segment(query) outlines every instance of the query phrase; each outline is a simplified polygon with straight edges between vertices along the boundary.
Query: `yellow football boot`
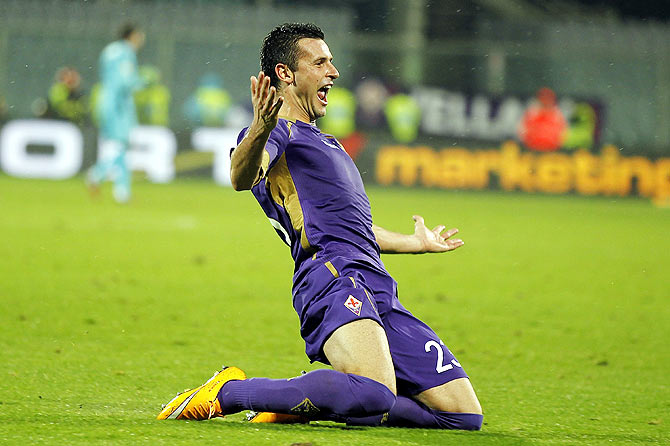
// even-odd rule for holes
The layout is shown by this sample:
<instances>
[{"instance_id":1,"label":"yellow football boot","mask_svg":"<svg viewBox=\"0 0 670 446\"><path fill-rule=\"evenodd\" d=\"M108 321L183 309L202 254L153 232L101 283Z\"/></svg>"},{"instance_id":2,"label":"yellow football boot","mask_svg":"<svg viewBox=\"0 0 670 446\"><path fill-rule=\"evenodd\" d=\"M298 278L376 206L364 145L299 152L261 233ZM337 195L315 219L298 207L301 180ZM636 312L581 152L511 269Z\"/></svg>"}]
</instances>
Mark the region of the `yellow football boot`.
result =
<instances>
[{"instance_id":1,"label":"yellow football boot","mask_svg":"<svg viewBox=\"0 0 670 446\"><path fill-rule=\"evenodd\" d=\"M246 374L240 369L236 367L224 367L221 371L216 373L215 375L202 385L194 389L187 390L179 394L168 403L158 415L156 419L171 419L204 420L223 416L221 406L217 396L219 391L226 382L233 380L242 380L246 379Z\"/></svg>"},{"instance_id":2,"label":"yellow football boot","mask_svg":"<svg viewBox=\"0 0 670 446\"><path fill-rule=\"evenodd\" d=\"M252 423L267 423L290 424L308 424L310 420L303 416L299 415L285 414L269 412L252 412L247 413L247 420Z\"/></svg>"}]
</instances>

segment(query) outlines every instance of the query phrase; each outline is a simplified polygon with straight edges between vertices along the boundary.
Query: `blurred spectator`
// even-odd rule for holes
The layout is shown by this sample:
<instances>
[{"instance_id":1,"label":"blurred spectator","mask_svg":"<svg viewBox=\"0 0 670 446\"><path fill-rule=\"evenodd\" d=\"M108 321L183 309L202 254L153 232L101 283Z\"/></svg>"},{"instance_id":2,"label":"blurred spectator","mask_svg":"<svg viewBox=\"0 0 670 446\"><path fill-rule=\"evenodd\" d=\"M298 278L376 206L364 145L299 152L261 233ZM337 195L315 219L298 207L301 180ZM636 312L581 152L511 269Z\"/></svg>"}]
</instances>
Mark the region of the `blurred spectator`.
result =
<instances>
[{"instance_id":1,"label":"blurred spectator","mask_svg":"<svg viewBox=\"0 0 670 446\"><path fill-rule=\"evenodd\" d=\"M8 116L8 107L5 99L4 96L0 95L0 124L3 124L8 121L9 117Z\"/></svg>"},{"instance_id":2,"label":"blurred spectator","mask_svg":"<svg viewBox=\"0 0 670 446\"><path fill-rule=\"evenodd\" d=\"M597 116L595 111L591 105L585 102L582 102L575 105L569 119L569 127L565 134L565 139L563 145L568 149L589 149L593 146L594 142L597 120Z\"/></svg>"},{"instance_id":3,"label":"blurred spectator","mask_svg":"<svg viewBox=\"0 0 670 446\"><path fill-rule=\"evenodd\" d=\"M136 92L134 96L139 123L145 125L167 126L169 123L169 103L171 95L167 87L161 83L161 74L159 70L153 66L146 65L139 68L139 74L144 83L144 87Z\"/></svg>"},{"instance_id":4,"label":"blurred spectator","mask_svg":"<svg viewBox=\"0 0 670 446\"><path fill-rule=\"evenodd\" d=\"M366 79L359 83L355 91L358 104L358 122L365 127L378 127L383 125L384 121L384 106L389 94L387 89L381 81L374 79Z\"/></svg>"},{"instance_id":5,"label":"blurred spectator","mask_svg":"<svg viewBox=\"0 0 670 446\"><path fill-rule=\"evenodd\" d=\"M556 95L551 89L544 87L537 92L536 99L527 108L521 121L519 129L519 137L523 144L529 149L539 151L554 151L561 147L567 126L565 119L560 109L556 103Z\"/></svg>"},{"instance_id":6,"label":"blurred spectator","mask_svg":"<svg viewBox=\"0 0 670 446\"><path fill-rule=\"evenodd\" d=\"M332 87L327 96L328 106L326 115L319 119L318 126L323 132L328 133L336 137L342 145L347 153L355 160L364 147L366 141L364 135L356 129L356 98L350 90L342 87Z\"/></svg>"},{"instance_id":7,"label":"blurred spectator","mask_svg":"<svg viewBox=\"0 0 670 446\"><path fill-rule=\"evenodd\" d=\"M417 138L421 117L421 110L415 99L411 96L402 93L398 93L389 98L386 103L384 109L388 125L392 135L395 140L402 143L408 143L412 142Z\"/></svg>"},{"instance_id":8,"label":"blurred spectator","mask_svg":"<svg viewBox=\"0 0 670 446\"><path fill-rule=\"evenodd\" d=\"M189 97L184 105L184 114L190 122L197 126L202 126L213 127L222 126L226 123L232 104L230 96L224 88L222 79L216 73L207 73L201 78L199 86L193 94Z\"/></svg>"},{"instance_id":9,"label":"blurred spectator","mask_svg":"<svg viewBox=\"0 0 670 446\"><path fill-rule=\"evenodd\" d=\"M324 132L332 135L339 139L345 138L351 135L356 129L356 100L354 94L347 89L342 87L332 87L327 96L328 103L327 114L319 120L319 128Z\"/></svg>"},{"instance_id":10,"label":"blurred spectator","mask_svg":"<svg viewBox=\"0 0 670 446\"><path fill-rule=\"evenodd\" d=\"M142 87L142 81L138 73L136 53L145 43L145 33L134 24L128 23L121 28L119 34L120 39L107 45L100 54L100 67L101 85L96 93L97 114L100 124L100 144L98 162L88 171L87 182L92 192L96 191L101 182L108 178L114 181L113 194L116 201L124 203L130 199L131 189L130 171L126 159L126 152L129 146L130 133L137 124L137 120L133 94L136 90Z\"/></svg>"},{"instance_id":11,"label":"blurred spectator","mask_svg":"<svg viewBox=\"0 0 670 446\"><path fill-rule=\"evenodd\" d=\"M92 121L96 127L99 127L100 122L99 109L99 102L102 85L99 81L98 83L94 84L91 90L89 100L89 113Z\"/></svg>"},{"instance_id":12,"label":"blurred spectator","mask_svg":"<svg viewBox=\"0 0 670 446\"><path fill-rule=\"evenodd\" d=\"M58 70L54 84L50 88L48 95L45 117L68 120L77 124L82 124L86 117L86 106L84 93L81 89L81 77L77 70L71 67L66 66Z\"/></svg>"}]
</instances>

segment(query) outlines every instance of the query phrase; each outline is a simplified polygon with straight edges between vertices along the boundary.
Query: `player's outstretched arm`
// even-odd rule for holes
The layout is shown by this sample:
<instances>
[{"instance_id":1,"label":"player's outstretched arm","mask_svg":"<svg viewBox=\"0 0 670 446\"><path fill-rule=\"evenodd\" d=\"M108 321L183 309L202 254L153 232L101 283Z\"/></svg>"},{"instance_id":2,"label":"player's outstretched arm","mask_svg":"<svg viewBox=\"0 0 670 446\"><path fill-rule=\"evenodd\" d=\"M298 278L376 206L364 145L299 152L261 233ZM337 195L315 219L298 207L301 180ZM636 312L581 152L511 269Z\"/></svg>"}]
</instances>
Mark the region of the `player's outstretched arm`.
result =
<instances>
[{"instance_id":1,"label":"player's outstretched arm","mask_svg":"<svg viewBox=\"0 0 670 446\"><path fill-rule=\"evenodd\" d=\"M260 71L257 79L254 75L250 79L250 86L254 115L253 121L244 137L233 153L231 159L231 182L234 189L238 191L251 189L259 174L262 160L262 154L271 132L277 124L279 111L283 103L283 98L277 95L276 87L270 86L270 77Z\"/></svg>"},{"instance_id":2,"label":"player's outstretched arm","mask_svg":"<svg viewBox=\"0 0 670 446\"><path fill-rule=\"evenodd\" d=\"M380 248L383 253L409 253L416 254L434 252L444 252L451 251L465 244L461 239L451 239L454 235L458 233L458 229L450 229L445 232L445 226L441 225L436 226L433 230L429 230L425 225L423 217L414 214L415 227L414 234L409 235L396 233L375 225L372 228Z\"/></svg>"}]
</instances>

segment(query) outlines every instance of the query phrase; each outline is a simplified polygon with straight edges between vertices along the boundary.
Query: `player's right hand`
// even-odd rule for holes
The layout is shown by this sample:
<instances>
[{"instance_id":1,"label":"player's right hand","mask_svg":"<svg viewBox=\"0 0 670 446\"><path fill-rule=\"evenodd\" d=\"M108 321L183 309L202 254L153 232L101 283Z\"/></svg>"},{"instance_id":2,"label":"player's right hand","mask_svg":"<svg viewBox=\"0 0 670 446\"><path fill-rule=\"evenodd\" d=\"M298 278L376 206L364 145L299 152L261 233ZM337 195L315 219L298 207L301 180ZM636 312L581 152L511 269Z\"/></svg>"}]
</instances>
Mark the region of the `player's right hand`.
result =
<instances>
[{"instance_id":1,"label":"player's right hand","mask_svg":"<svg viewBox=\"0 0 670 446\"><path fill-rule=\"evenodd\" d=\"M259 71L258 77L251 75L250 84L251 95L254 113L254 119L252 126L260 126L261 130L268 132L272 130L277 124L279 111L283 103L283 97L277 95L276 87L270 85L270 77L265 75L263 71Z\"/></svg>"}]
</instances>

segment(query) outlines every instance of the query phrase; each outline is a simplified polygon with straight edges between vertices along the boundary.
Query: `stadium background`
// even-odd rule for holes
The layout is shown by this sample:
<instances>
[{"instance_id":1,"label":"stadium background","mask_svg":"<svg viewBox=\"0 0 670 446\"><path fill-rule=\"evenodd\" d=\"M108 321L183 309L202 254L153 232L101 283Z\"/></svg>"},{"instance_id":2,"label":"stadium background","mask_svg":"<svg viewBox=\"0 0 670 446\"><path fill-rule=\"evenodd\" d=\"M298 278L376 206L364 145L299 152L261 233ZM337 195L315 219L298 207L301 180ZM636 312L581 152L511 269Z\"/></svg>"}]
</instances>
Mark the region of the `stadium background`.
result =
<instances>
[{"instance_id":1,"label":"stadium background","mask_svg":"<svg viewBox=\"0 0 670 446\"><path fill-rule=\"evenodd\" d=\"M137 59L158 68L171 94L169 128L176 138L175 178L161 185L135 177L133 201L126 206L116 205L105 187L99 200L90 200L81 173L95 158L97 132L89 120L74 127L83 134L84 162L65 179L17 178L0 159L0 415L0 444L140 444L327 445L669 445L670 367L669 209L633 195L650 184L640 180L669 156L669 11L667 2L498 0L450 1L348 0L340 2L304 1L130 1L0 0L0 91L3 136L14 121L33 118L61 66L71 65L80 72L87 95L97 81L97 57L123 20L132 19L146 27L148 40ZM160 407L177 391L202 382L222 363L241 366L251 376L287 377L321 366L307 361L290 300L292 261L250 194L237 193L212 181L213 154L193 150L192 136L199 128L184 115L183 106L205 72L218 72L241 117L248 104L248 77L258 71L258 43L270 27L287 20L315 21L324 27L342 77L338 83L355 93L363 80L379 79L393 92L412 92L433 112L412 143L399 142L384 118L356 125L367 142L356 158L366 182L376 223L404 234L412 229L411 214L420 212L429 224L457 225L467 246L444 256L383 256L384 263L398 282L401 301L438 332L466 366L486 412L483 432L473 433L396 429L353 429L321 422L303 426L249 426L240 414L209 423L164 423L153 420ZM444 147L480 154L485 164L487 152L519 147L518 159L549 156L557 163L596 156L608 146L631 161L620 169L632 190L614 189L612 196L463 190L458 166L450 165L452 176L439 175ZM526 105L541 87L551 87L560 99L588 103L598 115L597 140L583 152L565 148L545 153L528 150L517 140L515 123L501 129L468 112L489 103L492 112L503 103ZM389 185L376 185L381 151L402 147L390 164L394 173ZM29 158L52 157L55 148L36 145L27 148ZM511 190L530 190L520 170ZM503 188L507 177L491 175L490 188ZM469 159L463 152L451 151L446 159ZM564 177L549 168L549 183ZM603 183L613 167L604 164Z\"/></svg>"},{"instance_id":2,"label":"stadium background","mask_svg":"<svg viewBox=\"0 0 670 446\"><path fill-rule=\"evenodd\" d=\"M380 181L378 152L379 146L398 144L402 147L429 147L436 153L446 147L499 149L504 142L517 140L519 115L542 86L553 89L570 125L575 104L586 104L593 113L591 141L578 140L560 152L571 154L580 147L598 155L604 146L615 146L621 156L644 155L651 163L641 167L655 183L665 182L663 196L670 195L670 173L667 165L655 174L653 162L670 154L670 31L663 21L668 11L652 2L635 7L601 2L465 1L434 1L350 0L333 9L328 2L236 1L70 1L10 0L0 3L0 93L3 121L40 115L41 103L61 66L71 66L81 73L83 95L90 97L97 79L97 59L101 48L114 37L117 26L125 20L135 20L147 30L147 45L139 52L139 63L155 68L170 95L168 126L176 136L178 156L190 153L193 131L199 125L188 119L183 107L205 74L217 74L235 109L218 124L238 129L249 119L248 76L258 71L258 46L266 30L277 23L293 20L321 23L343 74L336 84L354 94L356 126L335 136L343 138L357 132L344 146L352 147L366 182ZM406 93L419 102L418 135L391 135L389 121L417 118L401 111L393 118L384 113L384 100ZM413 155L417 171L387 175L381 182L469 188L468 180L427 179L420 155ZM211 157L177 157L176 174L211 174ZM81 126L85 138L83 169L95 159L96 132L89 116ZM372 102L369 93L378 102L376 119L362 119L361 107ZM495 123L506 101L515 106L516 119ZM619 195L640 192L635 184L646 181L633 166L628 189ZM385 97L380 99L370 92L370 83L383 84ZM495 187L499 179L493 174L485 186ZM566 190L549 185L540 191ZM659 195L652 188L641 195ZM644 16L648 9L655 17Z\"/></svg>"}]
</instances>

